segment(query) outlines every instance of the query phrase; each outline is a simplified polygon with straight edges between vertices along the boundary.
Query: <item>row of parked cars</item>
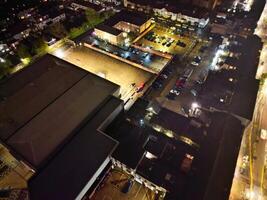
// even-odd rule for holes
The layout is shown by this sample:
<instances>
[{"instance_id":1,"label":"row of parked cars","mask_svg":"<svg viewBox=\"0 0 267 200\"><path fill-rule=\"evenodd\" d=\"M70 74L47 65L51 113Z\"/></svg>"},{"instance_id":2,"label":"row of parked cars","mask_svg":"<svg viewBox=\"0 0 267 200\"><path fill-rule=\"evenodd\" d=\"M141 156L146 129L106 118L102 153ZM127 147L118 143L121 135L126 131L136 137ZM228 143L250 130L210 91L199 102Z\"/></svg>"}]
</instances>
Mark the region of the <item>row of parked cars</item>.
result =
<instances>
[{"instance_id":1,"label":"row of parked cars","mask_svg":"<svg viewBox=\"0 0 267 200\"><path fill-rule=\"evenodd\" d=\"M157 90L161 88L162 88L164 81L167 80L173 71L171 68L165 68L163 71L154 82L152 85L153 88Z\"/></svg>"},{"instance_id":2,"label":"row of parked cars","mask_svg":"<svg viewBox=\"0 0 267 200\"><path fill-rule=\"evenodd\" d=\"M166 97L171 100L175 100L176 97L179 96L185 86L187 80L191 75L193 73L193 69L188 69L186 70L185 70L184 74L176 80L176 82L174 86L167 95Z\"/></svg>"},{"instance_id":3,"label":"row of parked cars","mask_svg":"<svg viewBox=\"0 0 267 200\"><path fill-rule=\"evenodd\" d=\"M152 42L161 44L163 46L169 47L176 41L172 38L171 38L164 36L160 36L156 34L152 31L153 32L148 33L144 38L149 41ZM186 47L186 44L183 42L179 40L176 43L176 45L183 47L183 48Z\"/></svg>"}]
</instances>

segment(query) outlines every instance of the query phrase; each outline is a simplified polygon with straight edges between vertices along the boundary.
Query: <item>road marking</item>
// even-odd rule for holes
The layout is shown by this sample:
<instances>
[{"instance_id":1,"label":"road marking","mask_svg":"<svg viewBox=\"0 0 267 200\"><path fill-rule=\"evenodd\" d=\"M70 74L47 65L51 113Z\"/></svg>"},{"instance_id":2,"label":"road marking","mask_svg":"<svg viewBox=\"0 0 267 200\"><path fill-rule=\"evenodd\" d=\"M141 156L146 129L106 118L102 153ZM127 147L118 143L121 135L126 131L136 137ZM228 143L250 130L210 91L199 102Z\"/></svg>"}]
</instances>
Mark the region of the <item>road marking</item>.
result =
<instances>
[{"instance_id":1,"label":"road marking","mask_svg":"<svg viewBox=\"0 0 267 200\"><path fill-rule=\"evenodd\" d=\"M252 165L253 165L252 158L253 160L252 155L251 140L252 134L252 130L250 130L249 133L249 156L250 160L249 158L250 162L250 191L254 190L253 189L253 172Z\"/></svg>"},{"instance_id":2,"label":"road marking","mask_svg":"<svg viewBox=\"0 0 267 200\"><path fill-rule=\"evenodd\" d=\"M263 195L263 185L264 181L265 169L265 165L263 165L261 172L261 177L260 190L260 194Z\"/></svg>"}]
</instances>

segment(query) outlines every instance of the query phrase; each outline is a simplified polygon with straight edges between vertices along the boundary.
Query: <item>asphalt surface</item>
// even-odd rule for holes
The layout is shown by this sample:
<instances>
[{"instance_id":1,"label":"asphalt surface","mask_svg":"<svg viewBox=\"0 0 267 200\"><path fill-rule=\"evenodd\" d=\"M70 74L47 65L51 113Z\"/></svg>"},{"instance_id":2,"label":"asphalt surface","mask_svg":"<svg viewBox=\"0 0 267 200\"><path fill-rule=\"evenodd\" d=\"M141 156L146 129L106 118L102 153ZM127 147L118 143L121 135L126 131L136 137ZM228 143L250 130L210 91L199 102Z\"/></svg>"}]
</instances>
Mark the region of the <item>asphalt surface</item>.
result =
<instances>
[{"instance_id":1,"label":"asphalt surface","mask_svg":"<svg viewBox=\"0 0 267 200\"><path fill-rule=\"evenodd\" d=\"M91 36L87 36L84 40L86 42L93 45L98 48L99 48L122 58L132 61L138 64L140 64L157 72L160 72L164 66L165 66L168 61L168 59L149 53L145 51L141 51L141 50L129 47L128 49L127 47L121 48L117 46L113 45L112 45L104 41L102 41L96 38Z\"/></svg>"},{"instance_id":2,"label":"asphalt surface","mask_svg":"<svg viewBox=\"0 0 267 200\"><path fill-rule=\"evenodd\" d=\"M175 70L168 78L164 83L162 89L158 90L153 89L147 96L148 99L157 101L164 107L174 111L181 114L185 114L183 109L188 109L191 105L197 98L192 94L191 90L195 88L199 84L195 82L200 79L201 74L205 73L209 70L213 57L214 57L216 45L206 40L197 43L187 56L182 62L175 62L169 65ZM169 93L175 86L177 79L182 76L184 72L189 69L193 69L193 72L189 78L188 78L184 87L180 94L174 100L170 100L166 97ZM191 63L195 56L199 56L203 59L198 66L193 66ZM202 46L208 46L208 48L202 53L199 51Z\"/></svg>"},{"instance_id":3,"label":"asphalt surface","mask_svg":"<svg viewBox=\"0 0 267 200\"><path fill-rule=\"evenodd\" d=\"M232 189L230 197L231 200L242 199L246 198L252 200L262 200L267 199L267 176L266 169L267 147L266 140L260 139L260 133L261 129L267 129L267 101L266 103L267 95L267 86L266 80L259 91L255 108L254 113L253 120L247 128L244 133L240 150L237 164L233 181ZM261 78L262 74L267 72L267 48L266 37L267 29L266 25L267 13L267 3L265 3L265 7L257 24L258 25L255 32L261 38L264 43L263 50L262 48L257 74L257 78ZM246 157L250 158L247 161Z\"/></svg>"}]
</instances>

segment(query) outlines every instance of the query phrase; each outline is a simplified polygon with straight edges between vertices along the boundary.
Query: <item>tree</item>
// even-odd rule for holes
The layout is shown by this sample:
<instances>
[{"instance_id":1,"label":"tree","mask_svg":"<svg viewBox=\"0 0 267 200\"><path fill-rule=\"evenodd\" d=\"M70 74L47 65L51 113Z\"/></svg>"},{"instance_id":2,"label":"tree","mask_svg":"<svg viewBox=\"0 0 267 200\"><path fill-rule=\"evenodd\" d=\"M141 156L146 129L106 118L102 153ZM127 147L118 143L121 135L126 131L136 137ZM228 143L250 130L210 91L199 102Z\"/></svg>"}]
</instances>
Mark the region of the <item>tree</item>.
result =
<instances>
[{"instance_id":1,"label":"tree","mask_svg":"<svg viewBox=\"0 0 267 200\"><path fill-rule=\"evenodd\" d=\"M37 38L33 41L33 53L38 54L42 54L47 52L48 45L47 45L43 39L44 38L39 37Z\"/></svg>"},{"instance_id":2,"label":"tree","mask_svg":"<svg viewBox=\"0 0 267 200\"><path fill-rule=\"evenodd\" d=\"M111 10L107 10L109 11L102 12L101 11L100 16L105 19L107 19L114 15L114 12Z\"/></svg>"},{"instance_id":3,"label":"tree","mask_svg":"<svg viewBox=\"0 0 267 200\"><path fill-rule=\"evenodd\" d=\"M80 35L84 32L83 26L82 26L78 28L75 27L70 29L69 36L71 39L72 39Z\"/></svg>"},{"instance_id":4,"label":"tree","mask_svg":"<svg viewBox=\"0 0 267 200\"><path fill-rule=\"evenodd\" d=\"M23 59L24 58L26 58L31 57L30 53L30 49L24 44L22 43L21 42L17 48L17 53L19 57Z\"/></svg>"},{"instance_id":5,"label":"tree","mask_svg":"<svg viewBox=\"0 0 267 200\"><path fill-rule=\"evenodd\" d=\"M87 23L90 27L91 28L104 21L104 17L102 16L94 10L92 9L87 9L85 12L86 17L87 21Z\"/></svg>"},{"instance_id":6,"label":"tree","mask_svg":"<svg viewBox=\"0 0 267 200\"><path fill-rule=\"evenodd\" d=\"M2 62L0 62L0 79L1 79L7 75L9 74L10 65L11 67L12 63L7 59L6 59Z\"/></svg>"},{"instance_id":7,"label":"tree","mask_svg":"<svg viewBox=\"0 0 267 200\"><path fill-rule=\"evenodd\" d=\"M61 38L65 37L67 33L67 32L63 24L59 22L54 24L50 26L49 27L49 32L56 37Z\"/></svg>"}]
</instances>

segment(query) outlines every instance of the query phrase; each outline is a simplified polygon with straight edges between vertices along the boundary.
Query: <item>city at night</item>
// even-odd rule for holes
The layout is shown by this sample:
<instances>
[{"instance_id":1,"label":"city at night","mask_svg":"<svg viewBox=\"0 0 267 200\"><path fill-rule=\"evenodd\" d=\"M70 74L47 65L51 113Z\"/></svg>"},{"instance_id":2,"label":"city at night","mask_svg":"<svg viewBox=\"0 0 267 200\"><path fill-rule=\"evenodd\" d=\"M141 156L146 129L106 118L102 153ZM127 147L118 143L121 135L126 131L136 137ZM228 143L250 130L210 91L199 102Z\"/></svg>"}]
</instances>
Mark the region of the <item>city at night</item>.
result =
<instances>
[{"instance_id":1,"label":"city at night","mask_svg":"<svg viewBox=\"0 0 267 200\"><path fill-rule=\"evenodd\" d=\"M267 0L24 0L0 0L0 200L267 200Z\"/></svg>"}]
</instances>

